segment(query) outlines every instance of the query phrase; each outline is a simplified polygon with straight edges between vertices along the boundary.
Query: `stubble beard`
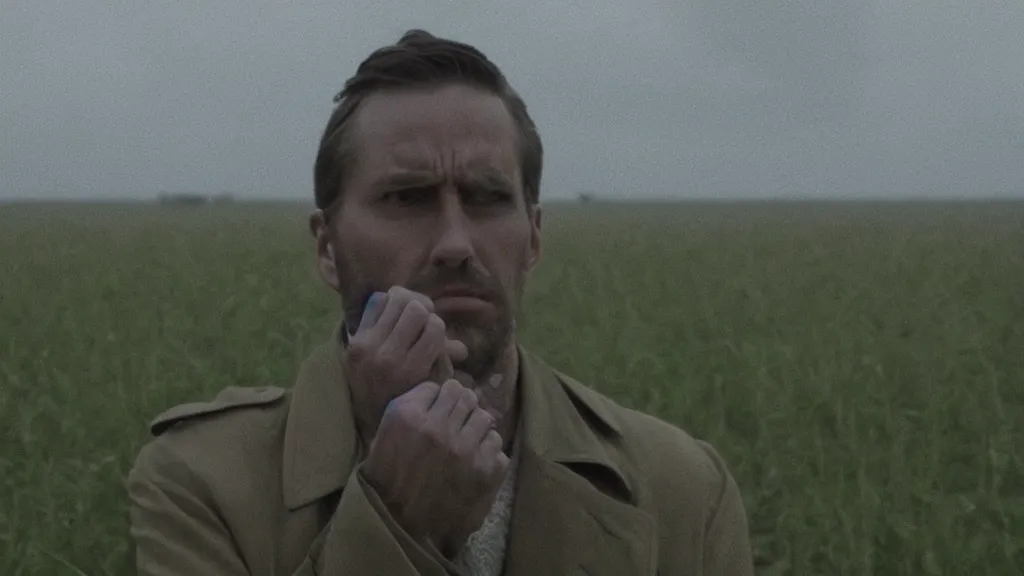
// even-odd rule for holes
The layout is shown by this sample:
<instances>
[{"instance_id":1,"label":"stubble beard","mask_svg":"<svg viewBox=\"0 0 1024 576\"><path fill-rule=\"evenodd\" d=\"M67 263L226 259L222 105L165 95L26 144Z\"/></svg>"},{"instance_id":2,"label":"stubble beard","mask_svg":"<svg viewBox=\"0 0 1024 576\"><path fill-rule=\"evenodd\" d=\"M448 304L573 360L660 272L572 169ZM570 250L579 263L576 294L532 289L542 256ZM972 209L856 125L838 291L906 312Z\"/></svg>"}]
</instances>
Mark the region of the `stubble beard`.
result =
<instances>
[{"instance_id":1,"label":"stubble beard","mask_svg":"<svg viewBox=\"0 0 1024 576\"><path fill-rule=\"evenodd\" d=\"M491 374L500 370L500 365L513 338L515 325L512 313L507 303L495 303L495 306L500 306L498 317L493 324L482 326L478 323L464 323L457 319L446 319L448 338L463 341L467 348L468 354L465 360L453 364L454 368L471 376L474 381L480 381Z\"/></svg>"},{"instance_id":2,"label":"stubble beard","mask_svg":"<svg viewBox=\"0 0 1024 576\"><path fill-rule=\"evenodd\" d=\"M463 319L456 316L442 317L446 324L448 338L463 341L469 353L466 359L452 365L456 370L465 373L478 382L494 373L503 371L501 365L508 348L513 342L516 330L516 319L524 287L524 277L516 278L511 296L502 290L496 290L491 303L497 310L497 315L493 322L483 324L468 318ZM374 288L372 283L358 279L346 261L340 255L335 262L339 280L339 293L343 305L345 328L352 333L356 331L367 301L374 291L388 289ZM415 286L409 288L415 290Z\"/></svg>"}]
</instances>

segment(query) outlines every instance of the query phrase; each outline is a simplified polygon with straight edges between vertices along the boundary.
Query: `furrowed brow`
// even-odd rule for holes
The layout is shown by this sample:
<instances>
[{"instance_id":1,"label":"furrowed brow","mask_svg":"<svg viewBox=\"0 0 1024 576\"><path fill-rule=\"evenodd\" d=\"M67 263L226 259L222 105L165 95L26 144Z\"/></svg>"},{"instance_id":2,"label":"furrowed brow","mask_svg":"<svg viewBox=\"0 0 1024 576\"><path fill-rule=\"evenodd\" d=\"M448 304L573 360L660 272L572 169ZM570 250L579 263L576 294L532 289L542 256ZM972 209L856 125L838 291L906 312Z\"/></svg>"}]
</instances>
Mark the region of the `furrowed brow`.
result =
<instances>
[{"instance_id":1,"label":"furrowed brow","mask_svg":"<svg viewBox=\"0 0 1024 576\"><path fill-rule=\"evenodd\" d=\"M385 175L375 181L372 186L374 190L382 191L438 185L440 182L437 176L429 172L407 171L403 171Z\"/></svg>"},{"instance_id":2,"label":"furrowed brow","mask_svg":"<svg viewBox=\"0 0 1024 576\"><path fill-rule=\"evenodd\" d=\"M472 172L466 176L463 180L467 185L475 187L500 190L510 192L513 190L513 184L506 176L499 171L491 169L485 169Z\"/></svg>"}]
</instances>

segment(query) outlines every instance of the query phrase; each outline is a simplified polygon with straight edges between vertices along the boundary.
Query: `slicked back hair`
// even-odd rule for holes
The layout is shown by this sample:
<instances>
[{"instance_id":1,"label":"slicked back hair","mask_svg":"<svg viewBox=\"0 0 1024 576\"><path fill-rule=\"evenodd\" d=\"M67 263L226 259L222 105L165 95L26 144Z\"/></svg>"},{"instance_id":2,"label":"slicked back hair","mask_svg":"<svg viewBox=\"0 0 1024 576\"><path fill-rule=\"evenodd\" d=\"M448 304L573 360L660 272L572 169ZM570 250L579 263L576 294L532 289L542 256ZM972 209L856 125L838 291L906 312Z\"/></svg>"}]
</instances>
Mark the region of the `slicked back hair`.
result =
<instances>
[{"instance_id":1,"label":"slicked back hair","mask_svg":"<svg viewBox=\"0 0 1024 576\"><path fill-rule=\"evenodd\" d=\"M406 32L396 44L376 50L360 64L355 75L347 80L342 90L334 98L336 106L328 121L320 142L314 168L314 189L316 207L325 211L334 205L343 193L342 184L346 172L352 164L353 145L350 139L350 128L354 114L367 96L377 91L400 88L426 88L454 84L469 85L493 93L504 101L517 127L520 137L520 165L526 203L529 209L538 204L542 169L543 148L539 135L523 101L509 84L500 69L476 48L466 44L437 37L423 30L415 29Z\"/></svg>"}]
</instances>

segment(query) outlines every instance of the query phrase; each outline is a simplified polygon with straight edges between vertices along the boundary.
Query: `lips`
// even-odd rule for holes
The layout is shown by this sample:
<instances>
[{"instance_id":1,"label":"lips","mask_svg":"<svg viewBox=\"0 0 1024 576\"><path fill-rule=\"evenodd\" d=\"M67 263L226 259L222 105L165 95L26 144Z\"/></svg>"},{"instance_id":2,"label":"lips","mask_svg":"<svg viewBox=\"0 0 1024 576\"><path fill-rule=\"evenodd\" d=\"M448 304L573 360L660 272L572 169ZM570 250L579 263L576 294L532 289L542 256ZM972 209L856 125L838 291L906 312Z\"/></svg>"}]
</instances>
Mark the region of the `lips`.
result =
<instances>
[{"instance_id":1,"label":"lips","mask_svg":"<svg viewBox=\"0 0 1024 576\"><path fill-rule=\"evenodd\" d=\"M488 300L486 292L466 286L452 286L444 289L431 295L431 299L435 300L447 298L473 298L483 300Z\"/></svg>"},{"instance_id":2,"label":"lips","mask_svg":"<svg viewBox=\"0 0 1024 576\"><path fill-rule=\"evenodd\" d=\"M450 286L435 293L431 297L434 303L435 311L447 320L450 314L478 314L493 310L494 306L491 300L484 291L467 286Z\"/></svg>"}]
</instances>

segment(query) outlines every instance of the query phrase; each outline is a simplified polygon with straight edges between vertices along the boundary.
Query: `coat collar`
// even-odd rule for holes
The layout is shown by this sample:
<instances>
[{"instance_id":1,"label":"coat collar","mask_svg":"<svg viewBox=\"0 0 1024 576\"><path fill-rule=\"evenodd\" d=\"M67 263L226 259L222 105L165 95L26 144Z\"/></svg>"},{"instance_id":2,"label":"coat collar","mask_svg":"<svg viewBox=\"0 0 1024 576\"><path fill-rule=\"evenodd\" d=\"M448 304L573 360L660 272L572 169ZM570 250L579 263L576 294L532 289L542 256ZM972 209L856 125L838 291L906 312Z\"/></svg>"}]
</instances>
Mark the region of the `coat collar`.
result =
<instances>
[{"instance_id":1,"label":"coat collar","mask_svg":"<svg viewBox=\"0 0 1024 576\"><path fill-rule=\"evenodd\" d=\"M293 510L311 503L343 487L360 459L359 446L350 395L341 358L343 351L343 326L337 325L330 340L317 347L301 366L292 394L285 432L283 462L283 492L285 505ZM621 439L622 430L605 399L579 383L555 371L519 346L519 379L522 411L523 450L544 461L597 467L611 473L612 485L622 499L633 500L635 484L624 471L624 465L606 448Z\"/></svg>"},{"instance_id":2,"label":"coat collar","mask_svg":"<svg viewBox=\"0 0 1024 576\"><path fill-rule=\"evenodd\" d=\"M342 349L340 345L341 329L340 324L333 332L330 340L318 346L302 364L292 391L284 438L283 469L283 492L285 505L292 510L305 506L343 487L357 462L359 445L350 397L340 356Z\"/></svg>"}]
</instances>

